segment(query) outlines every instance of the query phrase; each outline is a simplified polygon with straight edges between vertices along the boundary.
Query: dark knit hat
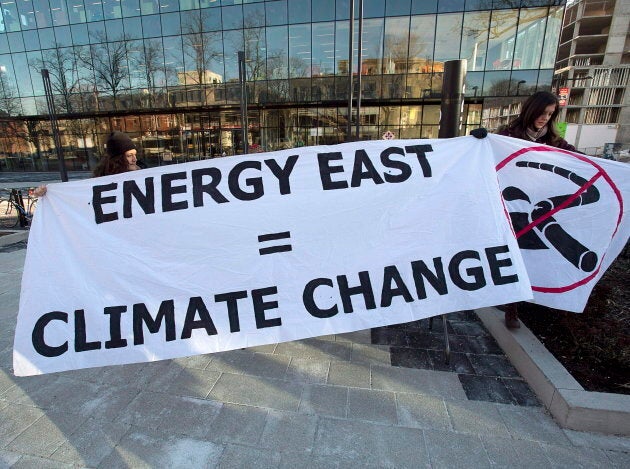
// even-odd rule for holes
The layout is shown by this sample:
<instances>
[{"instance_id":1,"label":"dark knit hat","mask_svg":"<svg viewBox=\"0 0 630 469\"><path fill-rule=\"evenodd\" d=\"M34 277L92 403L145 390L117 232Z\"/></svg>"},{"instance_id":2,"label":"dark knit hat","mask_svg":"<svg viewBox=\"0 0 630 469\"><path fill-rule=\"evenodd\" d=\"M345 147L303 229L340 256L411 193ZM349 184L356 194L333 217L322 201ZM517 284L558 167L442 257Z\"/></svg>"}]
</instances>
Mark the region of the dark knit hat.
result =
<instances>
[{"instance_id":1,"label":"dark knit hat","mask_svg":"<svg viewBox=\"0 0 630 469\"><path fill-rule=\"evenodd\" d=\"M106 143L106 150L110 157L113 157L124 154L125 152L137 148L132 141L125 133L118 131L113 131L110 135Z\"/></svg>"}]
</instances>

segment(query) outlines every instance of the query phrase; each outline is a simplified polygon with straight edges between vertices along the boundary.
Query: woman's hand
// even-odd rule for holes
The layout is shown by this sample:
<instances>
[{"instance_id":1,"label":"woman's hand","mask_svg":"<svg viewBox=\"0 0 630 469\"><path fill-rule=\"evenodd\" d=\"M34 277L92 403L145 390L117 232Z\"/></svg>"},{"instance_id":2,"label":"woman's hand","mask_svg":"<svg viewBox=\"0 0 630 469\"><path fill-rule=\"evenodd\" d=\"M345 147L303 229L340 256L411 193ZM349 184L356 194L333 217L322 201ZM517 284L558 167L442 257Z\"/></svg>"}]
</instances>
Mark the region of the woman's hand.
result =
<instances>
[{"instance_id":1,"label":"woman's hand","mask_svg":"<svg viewBox=\"0 0 630 469\"><path fill-rule=\"evenodd\" d=\"M47 191L47 186L45 185L41 185L34 189L32 193L35 197L41 197L45 195Z\"/></svg>"}]
</instances>

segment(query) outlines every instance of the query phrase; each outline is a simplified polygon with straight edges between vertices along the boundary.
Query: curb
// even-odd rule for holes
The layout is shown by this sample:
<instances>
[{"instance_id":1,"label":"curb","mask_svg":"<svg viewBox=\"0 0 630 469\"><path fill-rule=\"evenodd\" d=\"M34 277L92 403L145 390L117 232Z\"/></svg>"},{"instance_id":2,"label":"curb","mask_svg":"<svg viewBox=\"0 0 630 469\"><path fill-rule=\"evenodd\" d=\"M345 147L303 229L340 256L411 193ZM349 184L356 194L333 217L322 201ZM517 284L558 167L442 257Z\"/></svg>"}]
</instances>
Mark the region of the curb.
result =
<instances>
[{"instance_id":1,"label":"curb","mask_svg":"<svg viewBox=\"0 0 630 469\"><path fill-rule=\"evenodd\" d=\"M492 307L475 310L477 315L501 347L511 362L530 386L537 396L561 426L572 430L630 436L630 395L586 391L570 374L564 367L544 346L522 322L519 329L512 331L504 327L503 312Z\"/></svg>"},{"instance_id":2,"label":"curb","mask_svg":"<svg viewBox=\"0 0 630 469\"><path fill-rule=\"evenodd\" d=\"M1 230L3 234L0 238L0 247L8 246L8 245L16 243L28 239L29 230Z\"/></svg>"}]
</instances>

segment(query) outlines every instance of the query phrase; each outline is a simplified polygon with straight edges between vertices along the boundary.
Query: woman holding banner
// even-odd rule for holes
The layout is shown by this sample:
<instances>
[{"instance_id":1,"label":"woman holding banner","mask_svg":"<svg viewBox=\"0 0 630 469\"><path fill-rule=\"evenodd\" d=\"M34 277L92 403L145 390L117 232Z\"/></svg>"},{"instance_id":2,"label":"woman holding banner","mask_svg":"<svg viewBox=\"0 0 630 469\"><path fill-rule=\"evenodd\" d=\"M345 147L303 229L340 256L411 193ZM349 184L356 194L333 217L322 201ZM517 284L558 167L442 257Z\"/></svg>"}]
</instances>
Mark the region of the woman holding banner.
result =
<instances>
[{"instance_id":1,"label":"woman holding banner","mask_svg":"<svg viewBox=\"0 0 630 469\"><path fill-rule=\"evenodd\" d=\"M95 169L93 173L95 177L117 174L140 169L137 163L137 150L134 143L124 132L115 131L110 134L106 143L106 154L101 160Z\"/></svg>"},{"instance_id":2,"label":"woman holding banner","mask_svg":"<svg viewBox=\"0 0 630 469\"><path fill-rule=\"evenodd\" d=\"M137 150L132 140L125 134L119 131L115 131L110 134L106 143L106 155L102 158L97 166L94 170L93 175L97 177L122 173L142 169L138 164L137 155ZM46 194L47 189L45 185L41 185L32 192L36 197L40 197Z\"/></svg>"},{"instance_id":3,"label":"woman holding banner","mask_svg":"<svg viewBox=\"0 0 630 469\"><path fill-rule=\"evenodd\" d=\"M520 114L508 125L498 130L498 134L555 147L565 150L577 151L575 147L559 136L555 127L556 118L559 112L559 100L553 93L546 91L539 91L530 96L523 104ZM518 303L512 303L503 306L506 328L515 329L521 327L518 318Z\"/></svg>"},{"instance_id":4,"label":"woman holding banner","mask_svg":"<svg viewBox=\"0 0 630 469\"><path fill-rule=\"evenodd\" d=\"M559 105L557 97L554 94L547 91L540 91L535 93L526 100L522 106L520 114L508 125L498 130L498 134L543 144L571 151L576 151L575 147L559 136L555 127L555 123L559 110Z\"/></svg>"}]
</instances>

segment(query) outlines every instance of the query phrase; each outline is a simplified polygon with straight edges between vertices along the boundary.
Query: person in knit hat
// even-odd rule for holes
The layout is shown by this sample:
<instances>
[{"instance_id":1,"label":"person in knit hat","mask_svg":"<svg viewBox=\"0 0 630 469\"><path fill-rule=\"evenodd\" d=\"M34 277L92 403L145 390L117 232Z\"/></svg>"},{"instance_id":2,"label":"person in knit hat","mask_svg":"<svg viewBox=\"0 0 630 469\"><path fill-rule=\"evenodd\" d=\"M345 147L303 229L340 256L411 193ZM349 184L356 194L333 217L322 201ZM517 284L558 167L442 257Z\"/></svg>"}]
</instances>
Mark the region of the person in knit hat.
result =
<instances>
[{"instance_id":1,"label":"person in knit hat","mask_svg":"<svg viewBox=\"0 0 630 469\"><path fill-rule=\"evenodd\" d=\"M135 145L131 139L124 133L119 131L114 131L109 136L106 142L106 153L97 166L93 173L95 177L122 173L140 169L137 163L137 150Z\"/></svg>"}]
</instances>

